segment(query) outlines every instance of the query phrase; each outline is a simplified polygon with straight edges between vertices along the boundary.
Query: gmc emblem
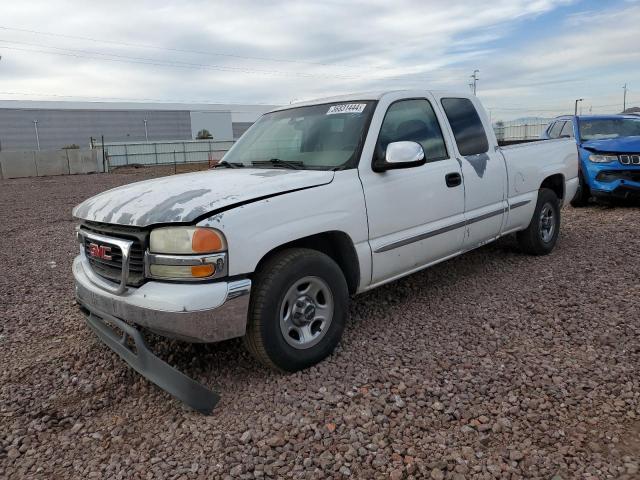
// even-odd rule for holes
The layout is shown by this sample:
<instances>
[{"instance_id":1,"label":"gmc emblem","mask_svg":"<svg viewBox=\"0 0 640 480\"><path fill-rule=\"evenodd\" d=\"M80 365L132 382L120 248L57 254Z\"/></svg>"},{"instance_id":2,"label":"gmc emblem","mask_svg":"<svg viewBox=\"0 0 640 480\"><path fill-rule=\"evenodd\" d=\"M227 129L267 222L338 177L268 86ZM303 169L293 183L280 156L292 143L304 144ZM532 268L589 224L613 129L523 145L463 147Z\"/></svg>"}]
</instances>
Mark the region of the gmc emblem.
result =
<instances>
[{"instance_id":1,"label":"gmc emblem","mask_svg":"<svg viewBox=\"0 0 640 480\"><path fill-rule=\"evenodd\" d=\"M113 258L109 254L111 251L111 247L100 245L94 243L90 243L89 246L89 252L88 252L91 257L97 258L105 260L110 260Z\"/></svg>"}]
</instances>

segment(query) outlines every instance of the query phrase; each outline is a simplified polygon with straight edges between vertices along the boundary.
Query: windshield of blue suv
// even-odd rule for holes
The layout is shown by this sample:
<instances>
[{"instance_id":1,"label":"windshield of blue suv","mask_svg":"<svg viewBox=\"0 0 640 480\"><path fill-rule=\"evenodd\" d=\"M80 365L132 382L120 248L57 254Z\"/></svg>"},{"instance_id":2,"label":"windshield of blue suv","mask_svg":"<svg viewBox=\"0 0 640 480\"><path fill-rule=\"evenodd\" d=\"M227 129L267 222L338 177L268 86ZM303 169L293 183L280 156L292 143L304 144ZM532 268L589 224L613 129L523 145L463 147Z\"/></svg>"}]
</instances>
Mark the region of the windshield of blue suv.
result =
<instances>
[{"instance_id":1,"label":"windshield of blue suv","mask_svg":"<svg viewBox=\"0 0 640 480\"><path fill-rule=\"evenodd\" d=\"M580 137L582 141L617 138L619 137L640 136L640 117L636 119L630 118L614 118L592 119L579 119L579 125Z\"/></svg>"},{"instance_id":2,"label":"windshield of blue suv","mask_svg":"<svg viewBox=\"0 0 640 480\"><path fill-rule=\"evenodd\" d=\"M368 120L376 106L374 101L349 101L292 108L265 114L240 138L224 157L223 161L234 166L257 166L271 168L335 169L355 165L355 158L358 153Z\"/></svg>"}]
</instances>

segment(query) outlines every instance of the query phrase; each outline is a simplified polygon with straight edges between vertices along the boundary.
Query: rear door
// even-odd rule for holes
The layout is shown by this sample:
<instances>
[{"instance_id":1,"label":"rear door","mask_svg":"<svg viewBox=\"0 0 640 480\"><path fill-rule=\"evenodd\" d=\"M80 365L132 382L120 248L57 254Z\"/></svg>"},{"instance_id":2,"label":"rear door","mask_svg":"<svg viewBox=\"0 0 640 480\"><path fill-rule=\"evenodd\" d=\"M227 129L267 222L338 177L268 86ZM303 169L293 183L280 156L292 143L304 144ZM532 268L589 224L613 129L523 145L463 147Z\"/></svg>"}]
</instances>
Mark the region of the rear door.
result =
<instances>
[{"instance_id":1,"label":"rear door","mask_svg":"<svg viewBox=\"0 0 640 480\"><path fill-rule=\"evenodd\" d=\"M484 110L476 106L477 99L443 96L439 100L455 140L455 155L460 164L464 183L466 233L463 244L463 251L475 248L496 238L500 235L507 207L507 173L505 159L496 147L497 143L490 125L484 114Z\"/></svg>"},{"instance_id":2,"label":"rear door","mask_svg":"<svg viewBox=\"0 0 640 480\"><path fill-rule=\"evenodd\" d=\"M446 139L442 126L444 119L438 109L433 106L433 96L422 91L421 96L414 98L404 98L398 93L386 96L381 99L371 124L369 136L360 164L359 171L365 195L372 253L372 283L379 283L397 277L461 251L464 228L464 192L462 187L460 166ZM374 172L370 165L376 156L384 157L387 145L398 141L414 141L420 144L425 152L426 164L410 168ZM456 176L459 181L450 181Z\"/></svg>"}]
</instances>

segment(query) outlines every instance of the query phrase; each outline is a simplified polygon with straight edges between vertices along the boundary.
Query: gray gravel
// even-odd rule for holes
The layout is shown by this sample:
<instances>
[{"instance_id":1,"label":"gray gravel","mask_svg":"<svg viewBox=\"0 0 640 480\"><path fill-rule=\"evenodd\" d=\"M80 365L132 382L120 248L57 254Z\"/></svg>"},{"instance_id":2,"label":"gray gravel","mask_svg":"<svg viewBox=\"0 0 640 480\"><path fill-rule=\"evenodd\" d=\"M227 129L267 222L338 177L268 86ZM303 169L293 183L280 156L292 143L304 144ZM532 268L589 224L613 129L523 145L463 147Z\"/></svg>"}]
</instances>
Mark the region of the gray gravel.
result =
<instances>
[{"instance_id":1,"label":"gray gravel","mask_svg":"<svg viewBox=\"0 0 640 480\"><path fill-rule=\"evenodd\" d=\"M352 316L338 351L324 363L298 374L282 375L265 370L248 356L238 339L209 347L158 341L158 352L192 376L219 390L223 399L210 418L194 413L128 368L86 329L74 302L70 264L76 252L70 207L94 193L147 176L149 173L60 177L0 181L0 478L327 478L331 477L465 479L516 478L640 478L640 215L637 207L565 209L559 246L552 255L536 259L519 254L513 239L506 239L359 297L352 303Z\"/></svg>"}]
</instances>

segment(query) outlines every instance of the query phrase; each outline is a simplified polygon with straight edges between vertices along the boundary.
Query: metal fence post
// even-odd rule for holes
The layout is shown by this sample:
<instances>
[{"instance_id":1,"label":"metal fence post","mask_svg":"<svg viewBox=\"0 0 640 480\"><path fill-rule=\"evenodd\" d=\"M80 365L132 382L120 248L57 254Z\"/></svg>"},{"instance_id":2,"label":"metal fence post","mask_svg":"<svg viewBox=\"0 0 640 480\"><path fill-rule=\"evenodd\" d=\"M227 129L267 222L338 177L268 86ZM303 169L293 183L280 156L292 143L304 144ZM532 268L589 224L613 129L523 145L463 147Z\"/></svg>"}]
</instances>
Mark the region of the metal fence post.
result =
<instances>
[{"instance_id":1,"label":"metal fence post","mask_svg":"<svg viewBox=\"0 0 640 480\"><path fill-rule=\"evenodd\" d=\"M103 164L103 169L105 173L108 173L109 169L109 166L107 165L106 158L107 158L106 155L104 141L104 135L101 135L102 150Z\"/></svg>"}]
</instances>

